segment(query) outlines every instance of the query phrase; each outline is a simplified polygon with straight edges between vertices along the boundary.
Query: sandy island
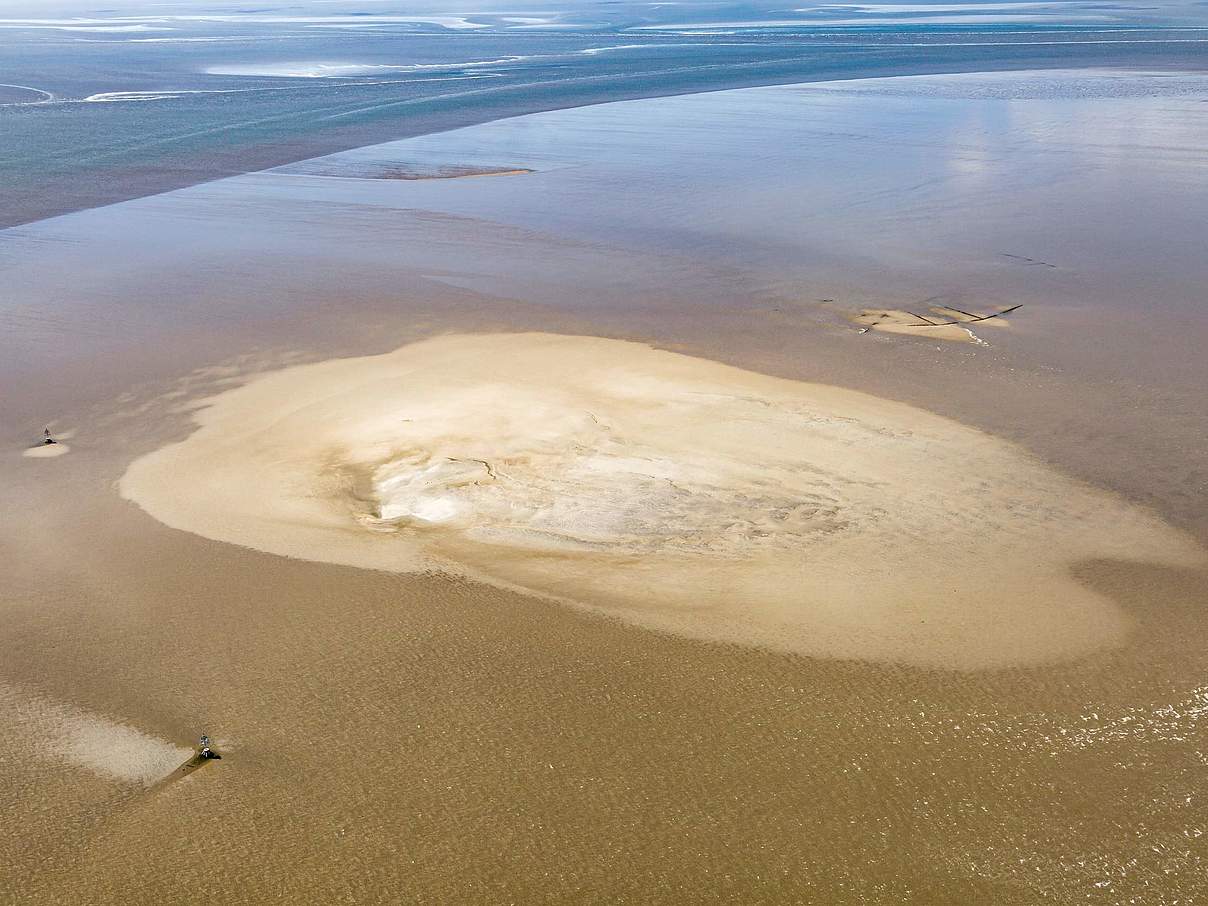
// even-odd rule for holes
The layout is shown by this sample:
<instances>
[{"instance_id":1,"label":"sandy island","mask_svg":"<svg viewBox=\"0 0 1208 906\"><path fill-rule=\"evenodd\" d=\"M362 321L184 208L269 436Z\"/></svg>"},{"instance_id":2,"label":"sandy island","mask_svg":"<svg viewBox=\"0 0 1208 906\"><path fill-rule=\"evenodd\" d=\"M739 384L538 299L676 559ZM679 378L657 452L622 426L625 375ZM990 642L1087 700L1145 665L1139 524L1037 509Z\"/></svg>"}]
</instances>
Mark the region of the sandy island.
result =
<instances>
[{"instance_id":1,"label":"sandy island","mask_svg":"<svg viewBox=\"0 0 1208 906\"><path fill-rule=\"evenodd\" d=\"M593 608L648 628L795 653L967 668L1036 662L1083 653L1122 640L1129 621L1112 603L1072 579L1070 567L1089 558L1117 558L1175 564L1202 563L1202 549L1148 512L1064 476L1013 445L920 409L851 391L775 378L629 342L577 336L508 334L442 336L381 355L286 368L216 396L196 416L200 426L189 438L136 460L121 481L121 492L163 523L207 537L296 558L403 572L439 569Z\"/></svg>"}]
</instances>

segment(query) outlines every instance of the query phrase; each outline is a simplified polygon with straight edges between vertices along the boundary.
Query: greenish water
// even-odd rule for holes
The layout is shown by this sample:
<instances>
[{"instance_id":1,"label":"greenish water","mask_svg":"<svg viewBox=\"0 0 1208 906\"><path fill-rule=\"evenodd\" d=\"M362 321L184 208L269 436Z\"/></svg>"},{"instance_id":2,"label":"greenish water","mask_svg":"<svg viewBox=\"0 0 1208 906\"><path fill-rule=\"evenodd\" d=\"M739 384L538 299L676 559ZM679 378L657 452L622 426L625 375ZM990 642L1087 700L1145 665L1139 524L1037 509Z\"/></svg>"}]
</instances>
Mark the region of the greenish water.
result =
<instances>
[{"instance_id":1,"label":"greenish water","mask_svg":"<svg viewBox=\"0 0 1208 906\"><path fill-rule=\"evenodd\" d=\"M232 5L184 3L97 10L82 4L0 4L0 227L355 146L531 112L625 98L754 85L907 73L1120 65L1154 68L1201 68L1208 57L1202 7L1171 5L1148 8L1092 3L978 3L940 6L816 6L786 13L754 4L536 4L523 14L476 4L463 13L445 4L430 10L388 3L365 9L352 2L249 10Z\"/></svg>"}]
</instances>

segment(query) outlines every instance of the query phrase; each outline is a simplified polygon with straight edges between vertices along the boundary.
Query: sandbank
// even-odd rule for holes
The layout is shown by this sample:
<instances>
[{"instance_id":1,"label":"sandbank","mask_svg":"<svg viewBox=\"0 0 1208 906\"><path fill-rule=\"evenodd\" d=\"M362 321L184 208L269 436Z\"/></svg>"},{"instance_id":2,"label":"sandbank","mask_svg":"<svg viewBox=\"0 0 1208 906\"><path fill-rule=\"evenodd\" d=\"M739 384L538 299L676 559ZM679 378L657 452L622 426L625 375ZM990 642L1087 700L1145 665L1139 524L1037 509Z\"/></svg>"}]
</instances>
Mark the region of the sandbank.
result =
<instances>
[{"instance_id":1,"label":"sandbank","mask_svg":"<svg viewBox=\"0 0 1208 906\"><path fill-rule=\"evenodd\" d=\"M151 786L170 775L193 755L193 750L147 734L135 728L89 711L0 683L0 700L13 729L21 738L13 741L28 749L32 756L66 763L86 770L104 779L121 783Z\"/></svg>"},{"instance_id":2,"label":"sandbank","mask_svg":"<svg viewBox=\"0 0 1208 906\"><path fill-rule=\"evenodd\" d=\"M21 454L27 458L55 458L66 454L70 452L70 446L61 442L56 442L52 444L41 444L27 448Z\"/></svg>"},{"instance_id":3,"label":"sandbank","mask_svg":"<svg viewBox=\"0 0 1208 906\"><path fill-rule=\"evenodd\" d=\"M973 313L945 306L928 307L926 316L916 311L898 309L865 309L852 319L866 329L890 333L922 337L931 339L969 343L985 346L991 345L974 331L975 326L979 331L982 327L1001 328L1010 325L1000 312Z\"/></svg>"},{"instance_id":4,"label":"sandbank","mask_svg":"<svg viewBox=\"0 0 1208 906\"><path fill-rule=\"evenodd\" d=\"M1123 640L1130 621L1113 603L1073 579L1070 568L1087 559L1115 558L1177 565L1202 563L1202 549L1147 511L1063 475L1014 445L918 408L853 391L781 379L625 341L534 333L445 336L408 345L392 353L289 367L208 399L192 436L135 460L120 482L121 494L170 527L288 557L400 572L446 571L592 608L651 629L811 656L869 659L968 669L1073 657Z\"/></svg>"},{"instance_id":5,"label":"sandbank","mask_svg":"<svg viewBox=\"0 0 1208 906\"><path fill-rule=\"evenodd\" d=\"M496 169L463 167L465 168L450 167L433 172L418 172L405 168L397 168L385 171L379 178L412 181L460 179L503 176L515 176L529 174L535 171L528 168L502 168Z\"/></svg>"}]
</instances>

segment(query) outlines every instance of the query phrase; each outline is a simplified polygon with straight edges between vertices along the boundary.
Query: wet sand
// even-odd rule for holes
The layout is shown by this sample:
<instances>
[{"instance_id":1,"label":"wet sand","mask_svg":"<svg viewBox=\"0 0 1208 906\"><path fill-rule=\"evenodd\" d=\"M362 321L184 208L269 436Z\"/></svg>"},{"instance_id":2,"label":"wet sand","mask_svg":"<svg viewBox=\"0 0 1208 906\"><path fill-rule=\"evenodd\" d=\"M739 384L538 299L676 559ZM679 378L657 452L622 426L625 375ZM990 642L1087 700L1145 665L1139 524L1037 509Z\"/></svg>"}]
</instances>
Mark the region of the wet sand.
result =
<instances>
[{"instance_id":1,"label":"wet sand","mask_svg":"<svg viewBox=\"0 0 1208 906\"><path fill-rule=\"evenodd\" d=\"M466 574L372 570L270 554L168 527L117 493L130 463L193 436L203 403L280 367L386 354L435 335L533 332L633 341L773 379L843 388L917 410L1017 456L1063 490L1047 503L1060 515L1088 495L1205 545L1205 455L1203 261L1185 227L1204 213L1196 97L1049 97L1022 82L903 82L815 92L785 89L582 110L399 146L400 162L478 163L463 148L534 172L516 180L365 180L260 174L5 231L0 256L10 294L0 337L5 446L3 608L0 733L7 756L1 776L3 896L19 902L260 901L543 902L1170 902L1203 896L1206 830L1202 819L1205 569L1120 556L1114 535L1066 567L1070 581L1125 624L1123 633L1079 656L993 669L933 669L883 659L810 657L676 635L569 606ZM106 775L67 757L31 713L76 714L135 732L146 747L187 749L206 731L230 747L224 760L163 786ZM989 347L859 332L851 318L865 308L902 309L929 299L969 311L1025 301ZM21 456L53 419L74 429L70 455L42 461ZM1145 114L1147 143L1084 141ZM1000 578L968 564L989 594ZM710 156L692 156L704 129Z\"/></svg>"}]
</instances>

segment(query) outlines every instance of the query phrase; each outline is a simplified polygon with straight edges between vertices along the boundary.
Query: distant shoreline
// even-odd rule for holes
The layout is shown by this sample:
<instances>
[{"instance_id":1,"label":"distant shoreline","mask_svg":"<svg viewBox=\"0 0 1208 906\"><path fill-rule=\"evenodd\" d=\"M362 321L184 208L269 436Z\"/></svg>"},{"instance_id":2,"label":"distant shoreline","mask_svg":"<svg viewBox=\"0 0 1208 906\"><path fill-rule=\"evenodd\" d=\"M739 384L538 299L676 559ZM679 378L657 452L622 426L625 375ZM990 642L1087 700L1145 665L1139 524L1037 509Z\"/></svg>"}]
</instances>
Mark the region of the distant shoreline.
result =
<instances>
[{"instance_id":1,"label":"distant shoreline","mask_svg":"<svg viewBox=\"0 0 1208 906\"><path fill-rule=\"evenodd\" d=\"M1202 53L1182 58L1142 58L1136 53L1107 52L1088 43L1100 56L1085 60L1071 56L1059 58L1020 54L1012 60L945 61L886 64L873 62L855 72L850 66L804 71L798 61L787 71L755 73L776 66L777 61L727 69L714 80L699 80L699 71L715 68L711 65L652 75L666 77L660 84L635 87L617 84L615 77L586 77L568 94L568 80L512 85L484 90L454 110L440 110L407 118L393 118L327 132L285 136L260 144L219 151L205 147L152 163L47 175L46 181L7 186L5 204L0 210L0 230L76 212L168 192L232 176L259 171L369 145L443 132L534 113L578 108L616 101L698 94L742 88L915 75L936 75L1080 67L1208 72L1208 62ZM413 114L419 103L404 108Z\"/></svg>"}]
</instances>

